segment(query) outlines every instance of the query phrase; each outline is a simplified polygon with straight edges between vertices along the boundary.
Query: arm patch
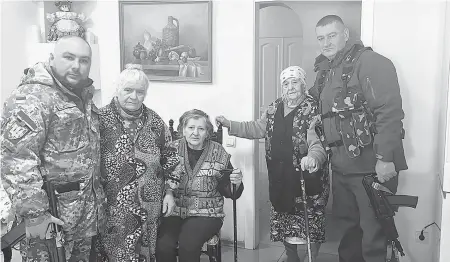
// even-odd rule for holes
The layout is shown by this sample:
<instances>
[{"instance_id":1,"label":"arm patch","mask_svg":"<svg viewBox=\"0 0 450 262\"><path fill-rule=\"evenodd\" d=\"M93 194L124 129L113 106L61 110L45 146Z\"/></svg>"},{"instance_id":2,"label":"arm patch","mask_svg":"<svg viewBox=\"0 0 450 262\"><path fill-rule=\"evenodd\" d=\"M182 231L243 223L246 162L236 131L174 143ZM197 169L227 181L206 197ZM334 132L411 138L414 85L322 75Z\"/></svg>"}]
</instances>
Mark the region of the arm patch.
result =
<instances>
[{"instance_id":1,"label":"arm patch","mask_svg":"<svg viewBox=\"0 0 450 262\"><path fill-rule=\"evenodd\" d=\"M7 124L6 122L6 127L4 135L5 141L4 139L5 146L9 149L13 151L18 150L17 145L28 133L36 131L37 127L36 123L28 116L22 111L19 111L16 117L12 117L12 118Z\"/></svg>"}]
</instances>

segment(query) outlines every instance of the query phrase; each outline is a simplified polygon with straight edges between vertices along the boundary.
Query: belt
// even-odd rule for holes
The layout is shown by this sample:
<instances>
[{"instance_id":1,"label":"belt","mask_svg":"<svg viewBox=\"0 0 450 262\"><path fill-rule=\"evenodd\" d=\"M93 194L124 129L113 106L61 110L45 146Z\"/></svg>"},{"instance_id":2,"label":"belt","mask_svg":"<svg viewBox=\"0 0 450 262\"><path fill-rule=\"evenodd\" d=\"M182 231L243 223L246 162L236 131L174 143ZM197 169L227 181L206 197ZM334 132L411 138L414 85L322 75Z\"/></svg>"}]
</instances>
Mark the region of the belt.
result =
<instances>
[{"instance_id":1,"label":"belt","mask_svg":"<svg viewBox=\"0 0 450 262\"><path fill-rule=\"evenodd\" d=\"M335 141L331 143L328 144L329 147L338 147L343 145L343 141L342 140L338 140L336 141Z\"/></svg>"},{"instance_id":2,"label":"belt","mask_svg":"<svg viewBox=\"0 0 450 262\"><path fill-rule=\"evenodd\" d=\"M59 193L65 193L73 191L79 191L83 188L84 184L83 186L84 183L80 181L75 181L77 182L72 182L61 184L53 185L54 189Z\"/></svg>"},{"instance_id":3,"label":"belt","mask_svg":"<svg viewBox=\"0 0 450 262\"><path fill-rule=\"evenodd\" d=\"M321 115L321 119L324 119L333 117L337 115L337 113L335 112L329 111L326 113Z\"/></svg>"},{"instance_id":4,"label":"belt","mask_svg":"<svg viewBox=\"0 0 450 262\"><path fill-rule=\"evenodd\" d=\"M363 107L358 109L346 110L338 112L330 111L321 115L321 119L324 119L334 117L340 115L338 114L345 115L345 118L347 118L351 116L351 113L361 112L365 112L364 111Z\"/></svg>"}]
</instances>

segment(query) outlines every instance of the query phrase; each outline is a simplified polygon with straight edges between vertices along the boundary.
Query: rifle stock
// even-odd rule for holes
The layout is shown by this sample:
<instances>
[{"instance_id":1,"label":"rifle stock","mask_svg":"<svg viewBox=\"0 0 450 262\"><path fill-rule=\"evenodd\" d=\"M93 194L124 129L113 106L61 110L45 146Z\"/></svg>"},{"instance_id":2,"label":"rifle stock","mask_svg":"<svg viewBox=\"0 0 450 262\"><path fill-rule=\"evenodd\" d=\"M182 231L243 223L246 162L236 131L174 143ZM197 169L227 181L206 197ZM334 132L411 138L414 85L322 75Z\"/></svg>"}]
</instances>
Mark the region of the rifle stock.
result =
<instances>
[{"instance_id":1,"label":"rifle stock","mask_svg":"<svg viewBox=\"0 0 450 262\"><path fill-rule=\"evenodd\" d=\"M65 252L63 240L63 233L62 226L52 223L52 232L50 238L51 239L49 249L51 261L60 262L66 262ZM50 211L51 215L59 219L59 216L57 206L57 199L54 188L52 183L47 180L46 176L43 176L44 183L43 185L44 189L47 193L49 199L49 203Z\"/></svg>"},{"instance_id":2,"label":"rifle stock","mask_svg":"<svg viewBox=\"0 0 450 262\"><path fill-rule=\"evenodd\" d=\"M381 185L374 174L371 174L364 177L362 182L376 217L380 223L385 234L402 256L404 256L403 248L398 239L399 235L395 225L394 218L395 212L398 207L410 207L415 208L418 201L418 196L395 195L387 189L383 190Z\"/></svg>"},{"instance_id":3,"label":"rifle stock","mask_svg":"<svg viewBox=\"0 0 450 262\"><path fill-rule=\"evenodd\" d=\"M63 243L62 227L53 223L51 224L52 230L50 236L50 240L48 244L50 260L52 262L66 262L65 251ZM1 248L12 247L26 237L26 230L25 223L23 220L21 223L15 226L9 231L1 238ZM57 206L57 198L55 194L55 190L52 183L48 182L45 175L43 177L44 181L43 188L47 193L49 200L50 214L58 219L59 217Z\"/></svg>"},{"instance_id":4,"label":"rifle stock","mask_svg":"<svg viewBox=\"0 0 450 262\"><path fill-rule=\"evenodd\" d=\"M13 247L23 239L24 239L26 235L25 232L25 223L23 220L21 223L11 228L11 230L6 233L1 239L1 249L3 249L9 247Z\"/></svg>"}]
</instances>

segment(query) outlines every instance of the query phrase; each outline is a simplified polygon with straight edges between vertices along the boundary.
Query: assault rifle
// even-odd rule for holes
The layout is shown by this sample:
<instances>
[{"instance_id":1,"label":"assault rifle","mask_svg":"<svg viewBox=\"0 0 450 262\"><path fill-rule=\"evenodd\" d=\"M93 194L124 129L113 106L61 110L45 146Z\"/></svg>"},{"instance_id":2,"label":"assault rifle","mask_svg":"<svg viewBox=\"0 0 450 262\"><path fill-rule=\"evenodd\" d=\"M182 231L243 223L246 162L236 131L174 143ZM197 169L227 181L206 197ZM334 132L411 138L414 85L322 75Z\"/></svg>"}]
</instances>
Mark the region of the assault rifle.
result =
<instances>
[{"instance_id":1,"label":"assault rifle","mask_svg":"<svg viewBox=\"0 0 450 262\"><path fill-rule=\"evenodd\" d=\"M395 213L398 209L398 207L407 207L416 208L418 200L418 196L400 195L395 195L387 188L379 182L375 174L371 174L364 177L362 182L367 194L376 217L380 223L384 232L391 243L399 252L403 256L405 255L401 244L398 239L399 236L395 225L394 218Z\"/></svg>"},{"instance_id":2,"label":"assault rifle","mask_svg":"<svg viewBox=\"0 0 450 262\"><path fill-rule=\"evenodd\" d=\"M62 227L51 222L52 231L47 234L47 239L53 240L49 242L50 260L52 262L66 262L65 252L63 242ZM1 248L12 247L26 237L26 233L25 222L23 221L14 227L1 238ZM48 182L45 175L43 178L44 182L43 184L43 188L46 192L49 199L49 206L51 215L57 218L59 218L57 206L57 198L55 193L55 189L52 183Z\"/></svg>"}]
</instances>

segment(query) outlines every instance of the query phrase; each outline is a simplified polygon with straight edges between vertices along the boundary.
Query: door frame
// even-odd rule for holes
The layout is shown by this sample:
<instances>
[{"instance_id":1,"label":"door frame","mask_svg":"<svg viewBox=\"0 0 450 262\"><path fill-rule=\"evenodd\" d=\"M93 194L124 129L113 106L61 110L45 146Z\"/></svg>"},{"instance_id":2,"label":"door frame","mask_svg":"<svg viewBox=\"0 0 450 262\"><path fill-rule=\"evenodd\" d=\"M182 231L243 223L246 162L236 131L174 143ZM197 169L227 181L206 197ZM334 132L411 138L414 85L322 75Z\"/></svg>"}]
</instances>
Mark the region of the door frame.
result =
<instances>
[{"instance_id":1,"label":"door frame","mask_svg":"<svg viewBox=\"0 0 450 262\"><path fill-rule=\"evenodd\" d=\"M259 20L260 16L259 12L261 3L255 1L254 10L254 75L254 84L254 121L260 118L259 97L260 94L259 89L259 49L258 45L259 37ZM259 199L256 197L259 195L258 190L260 188L259 181L260 180L256 178L259 174L259 140L255 140L253 144L254 163L255 191L255 208L254 229L253 247L256 248L259 246L260 240L260 210Z\"/></svg>"},{"instance_id":2,"label":"door frame","mask_svg":"<svg viewBox=\"0 0 450 262\"><path fill-rule=\"evenodd\" d=\"M362 0L361 13L361 40L365 46L373 46L373 42L374 20L374 8L375 0Z\"/></svg>"},{"instance_id":3,"label":"door frame","mask_svg":"<svg viewBox=\"0 0 450 262\"><path fill-rule=\"evenodd\" d=\"M445 132L443 144L445 145L444 154L442 159L443 163L443 167L440 171L442 186L443 196L450 195L450 46L449 48L450 42L450 2L446 1L446 13L445 24L444 31L445 29L444 42L444 47L443 68L442 74L443 78L442 83L446 90L443 90L443 97L442 101L444 109L446 110L442 110L443 117L441 117L442 121L443 121L441 127L445 128Z\"/></svg>"},{"instance_id":4,"label":"door frame","mask_svg":"<svg viewBox=\"0 0 450 262\"><path fill-rule=\"evenodd\" d=\"M450 173L450 46L450 2L446 1L446 6L444 34L444 46L443 69L442 73L443 79L443 85L446 90L443 90L442 102L445 110L442 110L440 120L442 121L440 124L440 128L444 128L443 140L444 147L441 158L442 166L439 171L439 177L440 185L442 188L442 194L437 195L442 198L440 210L437 213L441 216L436 219L439 223L441 227L439 240L441 244L437 247L438 251L437 255L440 262L448 261L450 258L450 253L446 247L448 247L450 243Z\"/></svg>"}]
</instances>

